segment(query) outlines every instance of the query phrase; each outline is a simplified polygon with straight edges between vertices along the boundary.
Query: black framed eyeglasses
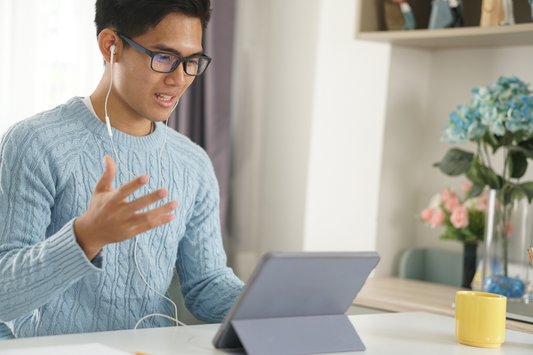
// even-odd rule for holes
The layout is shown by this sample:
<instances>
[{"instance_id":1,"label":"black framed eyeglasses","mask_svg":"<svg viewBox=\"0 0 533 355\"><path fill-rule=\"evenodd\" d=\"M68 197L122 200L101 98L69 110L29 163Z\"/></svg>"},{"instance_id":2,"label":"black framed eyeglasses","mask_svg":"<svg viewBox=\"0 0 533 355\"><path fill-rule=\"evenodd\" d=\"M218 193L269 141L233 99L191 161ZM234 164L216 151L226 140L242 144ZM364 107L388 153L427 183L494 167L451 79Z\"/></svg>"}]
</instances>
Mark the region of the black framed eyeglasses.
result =
<instances>
[{"instance_id":1,"label":"black framed eyeglasses","mask_svg":"<svg viewBox=\"0 0 533 355\"><path fill-rule=\"evenodd\" d=\"M184 58L171 53L163 52L153 52L147 49L123 35L115 31L116 34L132 46L133 49L146 54L151 57L151 69L157 72L164 73L169 73L174 71L178 67L180 63L183 63L183 67L186 74L192 76L198 76L204 73L213 58L203 55Z\"/></svg>"}]
</instances>

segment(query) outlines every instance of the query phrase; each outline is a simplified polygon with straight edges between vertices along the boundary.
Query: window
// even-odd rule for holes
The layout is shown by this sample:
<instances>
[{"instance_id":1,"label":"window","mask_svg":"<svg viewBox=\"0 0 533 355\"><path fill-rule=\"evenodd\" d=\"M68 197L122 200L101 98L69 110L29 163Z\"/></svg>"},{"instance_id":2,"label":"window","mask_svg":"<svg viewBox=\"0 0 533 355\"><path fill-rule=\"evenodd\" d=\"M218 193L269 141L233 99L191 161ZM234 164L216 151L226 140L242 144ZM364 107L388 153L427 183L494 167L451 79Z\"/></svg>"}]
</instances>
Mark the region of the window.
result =
<instances>
[{"instance_id":1,"label":"window","mask_svg":"<svg viewBox=\"0 0 533 355\"><path fill-rule=\"evenodd\" d=\"M103 71L103 61L97 45L96 29L93 22L95 0L1 0L0 5L0 67L0 136L16 122L42 111L51 109L74 96L85 96L91 94L101 78Z\"/></svg>"}]
</instances>

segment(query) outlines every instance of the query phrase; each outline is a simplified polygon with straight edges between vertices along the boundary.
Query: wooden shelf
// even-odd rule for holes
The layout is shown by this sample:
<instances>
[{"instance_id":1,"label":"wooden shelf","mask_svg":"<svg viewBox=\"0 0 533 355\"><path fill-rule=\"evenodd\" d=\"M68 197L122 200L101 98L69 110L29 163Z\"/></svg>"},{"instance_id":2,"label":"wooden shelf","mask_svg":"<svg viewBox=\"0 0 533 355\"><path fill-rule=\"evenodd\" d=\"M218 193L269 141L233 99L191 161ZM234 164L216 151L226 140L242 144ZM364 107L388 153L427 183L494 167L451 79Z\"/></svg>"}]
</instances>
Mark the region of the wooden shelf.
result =
<instances>
[{"instance_id":1,"label":"wooden shelf","mask_svg":"<svg viewBox=\"0 0 533 355\"><path fill-rule=\"evenodd\" d=\"M406 31L379 31L357 32L356 38L370 41L385 42L392 44L429 49L459 48L478 47L503 46L533 45L533 23L527 24L519 24L511 26L483 27L470 27L429 30L425 29Z\"/></svg>"},{"instance_id":2,"label":"wooden shelf","mask_svg":"<svg viewBox=\"0 0 533 355\"><path fill-rule=\"evenodd\" d=\"M465 27L430 30L427 29L431 10L431 2L427 0L408 0L413 10L417 24L417 30L399 31L386 31L383 15L383 0L359 0L358 26L355 37L359 39L427 49L462 48L503 46L533 45L533 24L531 18L531 8L526 0L514 0L514 11L517 24L512 26L479 27L481 12L481 0L463 0Z\"/></svg>"}]
</instances>

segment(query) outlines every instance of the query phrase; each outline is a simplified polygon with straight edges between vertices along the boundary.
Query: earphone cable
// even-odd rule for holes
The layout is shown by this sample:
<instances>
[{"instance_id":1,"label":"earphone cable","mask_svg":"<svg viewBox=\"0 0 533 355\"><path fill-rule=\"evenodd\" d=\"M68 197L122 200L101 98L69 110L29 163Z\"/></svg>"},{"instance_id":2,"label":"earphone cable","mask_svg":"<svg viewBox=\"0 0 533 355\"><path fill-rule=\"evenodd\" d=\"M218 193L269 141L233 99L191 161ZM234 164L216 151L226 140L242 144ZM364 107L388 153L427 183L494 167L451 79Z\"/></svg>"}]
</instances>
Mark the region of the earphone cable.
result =
<instances>
[{"instance_id":1,"label":"earphone cable","mask_svg":"<svg viewBox=\"0 0 533 355\"><path fill-rule=\"evenodd\" d=\"M155 316L161 316L175 321L176 325L180 324L184 326L188 326L186 324L178 320L178 311L177 306L173 300L160 293L149 284L142 273L138 264L137 257L137 249L138 235L135 236L134 259L137 270L142 279L148 287L160 296L172 303L175 317L173 318L169 316L161 314L152 314L145 316L138 321L134 328L135 329L145 319ZM121 166L134 178L138 177L128 170L121 161L116 150L112 136L110 121L107 111L107 105L113 81L113 68L114 46L111 51L110 80L110 84L105 102L105 118L109 136L111 141L115 157ZM161 172L161 154L166 142L168 123L168 118L166 122L164 141L159 154L158 166L160 177L160 182L163 189L164 181ZM146 184L144 186L150 194L151 191ZM179 102L179 98L173 109L174 110Z\"/></svg>"}]
</instances>

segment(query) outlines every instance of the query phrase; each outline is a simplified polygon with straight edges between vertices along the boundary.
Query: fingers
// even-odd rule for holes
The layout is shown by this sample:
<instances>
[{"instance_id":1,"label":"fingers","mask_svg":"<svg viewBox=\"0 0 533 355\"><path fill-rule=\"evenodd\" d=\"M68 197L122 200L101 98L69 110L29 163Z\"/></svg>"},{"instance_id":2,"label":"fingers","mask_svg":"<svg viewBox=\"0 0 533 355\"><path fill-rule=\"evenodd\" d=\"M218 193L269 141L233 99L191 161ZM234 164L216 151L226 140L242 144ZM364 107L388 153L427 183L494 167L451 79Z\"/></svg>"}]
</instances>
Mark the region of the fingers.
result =
<instances>
[{"instance_id":1,"label":"fingers","mask_svg":"<svg viewBox=\"0 0 533 355\"><path fill-rule=\"evenodd\" d=\"M151 193L143 196L129 203L126 210L129 214L143 209L160 200L168 195L168 190L163 188L163 189L158 190Z\"/></svg>"},{"instance_id":2,"label":"fingers","mask_svg":"<svg viewBox=\"0 0 533 355\"><path fill-rule=\"evenodd\" d=\"M142 187L149 181L149 177L146 175L142 175L126 183L117 189L116 190L114 199L121 201L123 200L137 190Z\"/></svg>"},{"instance_id":3,"label":"fingers","mask_svg":"<svg viewBox=\"0 0 533 355\"><path fill-rule=\"evenodd\" d=\"M136 214L132 221L133 226L132 231L134 235L137 235L158 227L171 221L175 219L175 214L168 214L178 206L178 204L176 201L172 201L166 204L148 212Z\"/></svg>"},{"instance_id":4,"label":"fingers","mask_svg":"<svg viewBox=\"0 0 533 355\"><path fill-rule=\"evenodd\" d=\"M112 183L114 179L116 172L116 165L113 159L106 155L104 158L105 168L103 173L101 177L98 181L95 187L94 192L112 191Z\"/></svg>"}]
</instances>

